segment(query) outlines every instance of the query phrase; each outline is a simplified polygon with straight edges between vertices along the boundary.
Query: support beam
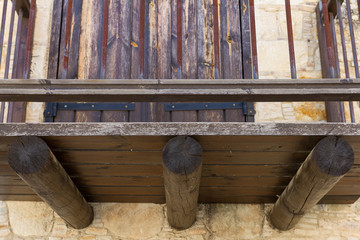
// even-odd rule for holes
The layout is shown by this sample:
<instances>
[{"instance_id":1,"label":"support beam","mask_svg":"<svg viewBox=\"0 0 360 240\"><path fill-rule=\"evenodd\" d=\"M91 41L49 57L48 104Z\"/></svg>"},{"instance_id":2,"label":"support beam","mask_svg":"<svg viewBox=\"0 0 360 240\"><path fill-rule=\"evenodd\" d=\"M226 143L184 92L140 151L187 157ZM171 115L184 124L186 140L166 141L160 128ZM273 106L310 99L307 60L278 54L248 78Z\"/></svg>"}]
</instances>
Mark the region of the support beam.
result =
<instances>
[{"instance_id":1,"label":"support beam","mask_svg":"<svg viewBox=\"0 0 360 240\"><path fill-rule=\"evenodd\" d=\"M326 137L319 142L312 151L307 158L275 204L270 214L270 221L275 227L281 230L288 230L294 227L304 214L321 200L352 167L354 160L354 153L352 147L345 140L335 137Z\"/></svg>"},{"instance_id":2,"label":"support beam","mask_svg":"<svg viewBox=\"0 0 360 240\"><path fill-rule=\"evenodd\" d=\"M79 229L87 227L93 221L93 211L91 207L86 201L51 151L43 140L37 137L22 137L10 145L8 155L9 164L14 171L61 217L74 228Z\"/></svg>"},{"instance_id":3,"label":"support beam","mask_svg":"<svg viewBox=\"0 0 360 240\"><path fill-rule=\"evenodd\" d=\"M163 167L165 191L166 197L168 222L173 227L177 229L185 229L191 227L196 219L198 197L202 166L202 147L197 141L190 137L184 136L179 136L170 140L165 146L163 150Z\"/></svg>"}]
</instances>

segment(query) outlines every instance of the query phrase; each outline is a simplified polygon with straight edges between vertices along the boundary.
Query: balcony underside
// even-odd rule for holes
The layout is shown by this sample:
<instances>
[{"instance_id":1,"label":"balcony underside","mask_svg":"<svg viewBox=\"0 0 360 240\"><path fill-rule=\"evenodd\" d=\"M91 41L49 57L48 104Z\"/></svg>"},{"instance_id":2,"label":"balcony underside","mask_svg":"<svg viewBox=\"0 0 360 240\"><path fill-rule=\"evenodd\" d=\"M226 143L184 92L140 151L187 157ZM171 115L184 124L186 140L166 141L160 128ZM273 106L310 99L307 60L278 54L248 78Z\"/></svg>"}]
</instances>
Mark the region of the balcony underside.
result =
<instances>
[{"instance_id":1,"label":"balcony underside","mask_svg":"<svg viewBox=\"0 0 360 240\"><path fill-rule=\"evenodd\" d=\"M340 136L351 144L355 153L354 167L328 194L321 202L326 203L353 203L360 195L360 154L360 124L322 123L302 124L270 123L85 123L0 124L0 200L40 200L37 196L15 173L7 164L7 148L18 136L40 136L49 146L85 197L91 202L141 202L164 203L165 199L162 172L162 148L172 136L185 135L193 136L201 145L204 151L203 158L203 166L199 202L236 203L271 203L276 201L278 195L280 195L316 143L325 136Z\"/></svg>"}]
</instances>

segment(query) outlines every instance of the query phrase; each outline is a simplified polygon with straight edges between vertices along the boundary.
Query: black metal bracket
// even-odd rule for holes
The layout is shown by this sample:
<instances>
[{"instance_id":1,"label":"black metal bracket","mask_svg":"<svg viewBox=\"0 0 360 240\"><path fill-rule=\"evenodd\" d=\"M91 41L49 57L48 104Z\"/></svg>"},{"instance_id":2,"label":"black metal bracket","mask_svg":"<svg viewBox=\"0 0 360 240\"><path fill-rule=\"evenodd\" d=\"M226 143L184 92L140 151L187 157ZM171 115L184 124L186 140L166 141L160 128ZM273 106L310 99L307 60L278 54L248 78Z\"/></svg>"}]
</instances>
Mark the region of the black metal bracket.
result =
<instances>
[{"instance_id":1,"label":"black metal bracket","mask_svg":"<svg viewBox=\"0 0 360 240\"><path fill-rule=\"evenodd\" d=\"M243 107L243 103L239 102L237 103L177 103L165 104L165 111L188 111L207 110L214 110L233 109L242 109Z\"/></svg>"},{"instance_id":2,"label":"black metal bracket","mask_svg":"<svg viewBox=\"0 0 360 240\"><path fill-rule=\"evenodd\" d=\"M135 104L133 103L78 103L66 102L64 103L46 103L46 107L44 113L44 121L47 122L52 122L54 117L56 117L58 109L59 110L80 111L131 111L135 110Z\"/></svg>"},{"instance_id":3,"label":"black metal bracket","mask_svg":"<svg viewBox=\"0 0 360 240\"><path fill-rule=\"evenodd\" d=\"M255 116L256 112L255 109L254 104L253 102L246 102L242 103L243 105L243 114L245 117L245 122L255 122Z\"/></svg>"}]
</instances>

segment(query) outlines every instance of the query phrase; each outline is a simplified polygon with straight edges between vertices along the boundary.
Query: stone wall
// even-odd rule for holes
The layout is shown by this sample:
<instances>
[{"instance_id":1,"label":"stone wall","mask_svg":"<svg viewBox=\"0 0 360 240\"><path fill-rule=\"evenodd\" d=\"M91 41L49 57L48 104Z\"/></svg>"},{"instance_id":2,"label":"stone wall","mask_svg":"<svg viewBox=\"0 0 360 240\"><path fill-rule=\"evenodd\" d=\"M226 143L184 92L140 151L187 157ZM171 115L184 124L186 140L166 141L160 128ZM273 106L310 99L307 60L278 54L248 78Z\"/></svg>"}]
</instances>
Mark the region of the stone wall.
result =
<instances>
[{"instance_id":1,"label":"stone wall","mask_svg":"<svg viewBox=\"0 0 360 240\"><path fill-rule=\"evenodd\" d=\"M360 239L360 202L350 205L318 205L302 218L296 227L290 231L282 232L273 229L266 218L272 204L260 205L222 204L200 205L196 223L189 229L182 231L176 231L169 226L166 220L166 206L156 204L100 204L96 203L92 204L95 214L95 220L88 228L81 230L75 230L67 226L65 222L54 213L45 203L27 202L0 202L0 239L9 239L18 240L22 239L45 240L73 240L77 239L86 240L144 239L155 240L161 239L214 240L226 239L224 240L245 239L259 240L268 239L288 240L295 239L353 240Z\"/></svg>"},{"instance_id":2,"label":"stone wall","mask_svg":"<svg viewBox=\"0 0 360 240\"><path fill-rule=\"evenodd\" d=\"M69 228L45 203L35 202L0 202L0 239L48 239L53 240L68 239L99 240L122 239L191 239L198 240L207 239L211 240L222 239L322 239L334 240L338 239L351 240L360 239L360 201L351 205L319 205L313 208L300 222L294 230L283 232L272 229L267 219L268 212L272 205L246 205L222 204L200 205L196 223L190 229L183 231L177 231L170 228L166 220L166 209L164 205L148 204L105 204L93 203L95 214L95 219L91 226L79 231ZM259 52L259 66L261 78L290 78L289 62L287 50L286 27L283 0L256 0L258 46ZM321 72L314 10L317 0L291 0L293 12L294 29L298 74L299 78L321 78ZM320 102L316 103L256 103L257 115L255 119L259 122L272 122L325 121L324 104ZM34 41L34 47L31 71L31 78L46 78L47 70L48 45L50 37L51 17L53 0L37 0L38 5ZM28 103L27 122L42 122L43 103ZM360 30L357 12L354 10L355 30L358 34ZM357 119L360 119L360 112L356 101ZM353 60L349 53L349 61ZM359 53L360 42L357 44ZM350 44L347 51L350 52Z\"/></svg>"}]
</instances>

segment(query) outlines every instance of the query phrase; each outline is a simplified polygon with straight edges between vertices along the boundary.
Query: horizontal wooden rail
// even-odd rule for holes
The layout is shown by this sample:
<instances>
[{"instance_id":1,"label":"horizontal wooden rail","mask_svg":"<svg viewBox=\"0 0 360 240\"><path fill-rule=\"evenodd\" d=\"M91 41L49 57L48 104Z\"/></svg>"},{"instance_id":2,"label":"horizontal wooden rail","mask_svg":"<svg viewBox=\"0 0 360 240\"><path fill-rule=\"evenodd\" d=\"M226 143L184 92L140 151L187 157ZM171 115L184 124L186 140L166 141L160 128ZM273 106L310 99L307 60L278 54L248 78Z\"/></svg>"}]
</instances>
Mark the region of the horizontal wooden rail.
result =
<instances>
[{"instance_id":1,"label":"horizontal wooden rail","mask_svg":"<svg viewBox=\"0 0 360 240\"><path fill-rule=\"evenodd\" d=\"M62 136L172 136L185 135L192 136L194 135L203 136L290 136L360 136L360 124L342 123L205 123L198 122L188 123L108 123L103 122L101 123L18 123L0 124L0 137L5 136Z\"/></svg>"},{"instance_id":2,"label":"horizontal wooden rail","mask_svg":"<svg viewBox=\"0 0 360 240\"><path fill-rule=\"evenodd\" d=\"M227 102L255 101L259 102L274 101L360 101L360 79L336 79L276 80L272 79L250 80L217 80L213 79L191 80L101 80L94 79L92 80L56 80L34 79L30 80L26 79L13 79L11 80L0 80L0 101L23 101L46 102L78 101L105 102L127 102L131 101L136 102L192 102L196 101L200 102L204 101Z\"/></svg>"}]
</instances>

